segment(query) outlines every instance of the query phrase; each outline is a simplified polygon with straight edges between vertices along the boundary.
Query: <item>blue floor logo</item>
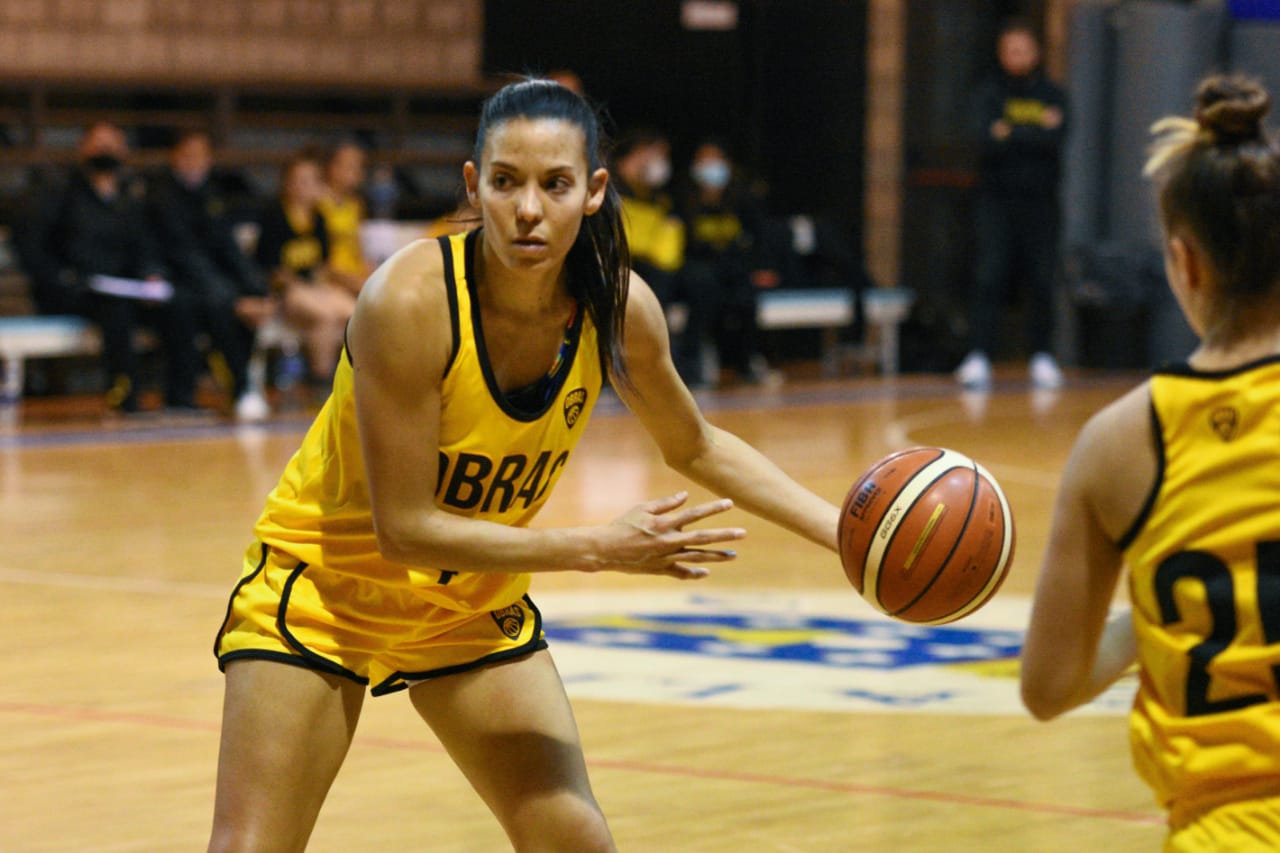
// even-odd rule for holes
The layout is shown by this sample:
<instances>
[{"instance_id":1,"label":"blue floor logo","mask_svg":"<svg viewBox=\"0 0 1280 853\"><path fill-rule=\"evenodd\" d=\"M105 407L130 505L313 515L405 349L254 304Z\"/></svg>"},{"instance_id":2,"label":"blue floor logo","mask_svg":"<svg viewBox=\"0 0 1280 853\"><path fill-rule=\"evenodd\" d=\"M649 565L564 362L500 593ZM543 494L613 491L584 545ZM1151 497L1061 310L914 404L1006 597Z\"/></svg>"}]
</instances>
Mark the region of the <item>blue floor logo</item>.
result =
<instances>
[{"instance_id":1,"label":"blue floor logo","mask_svg":"<svg viewBox=\"0 0 1280 853\"><path fill-rule=\"evenodd\" d=\"M546 635L571 695L606 700L717 704L732 707L859 711L886 710L996 714L1024 714L1017 696L1017 664L1028 605L1024 599L999 601L955 626L916 626L887 619L856 599L829 593L765 593L608 595L538 594L533 595L544 615ZM1119 713L1127 708L1134 687L1122 683L1095 702L1084 713Z\"/></svg>"}]
</instances>

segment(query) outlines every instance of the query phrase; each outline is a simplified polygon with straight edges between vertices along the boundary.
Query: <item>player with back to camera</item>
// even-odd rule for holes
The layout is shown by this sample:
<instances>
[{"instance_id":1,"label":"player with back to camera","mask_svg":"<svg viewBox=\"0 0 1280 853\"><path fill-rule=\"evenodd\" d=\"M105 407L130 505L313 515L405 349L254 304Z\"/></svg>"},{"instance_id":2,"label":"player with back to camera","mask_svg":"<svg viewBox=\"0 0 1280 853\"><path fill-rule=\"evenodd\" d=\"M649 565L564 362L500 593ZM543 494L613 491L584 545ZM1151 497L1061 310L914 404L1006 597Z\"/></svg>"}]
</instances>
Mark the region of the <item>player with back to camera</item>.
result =
<instances>
[{"instance_id":1,"label":"player with back to camera","mask_svg":"<svg viewBox=\"0 0 1280 853\"><path fill-rule=\"evenodd\" d=\"M463 170L469 199L482 214L481 230L416 242L386 261L362 289L330 397L269 498L215 647L227 679L211 850L301 850L349 746L368 684L375 696L407 688L409 699L497 818L517 850L611 850L612 836L591 789L571 708L543 637L540 615L526 594L534 571L610 571L694 579L735 554L718 546L745 536L741 527L688 528L737 504L834 551L838 508L803 488L746 443L707 423L671 364L664 314L648 285L630 272L617 199L601 161L598 119L583 98L550 81L526 80L502 88L483 107L474 154ZM642 503L608 525L550 529L524 527L551 491L607 377L656 442L669 466L726 498L689 507L683 492Z\"/></svg>"},{"instance_id":2,"label":"player with back to camera","mask_svg":"<svg viewBox=\"0 0 1280 853\"><path fill-rule=\"evenodd\" d=\"M1196 93L1195 118L1166 118L1155 125L1156 143L1145 170L1157 183L1168 283L1201 342L1186 363L1160 369L1146 382L1092 417L1080 434L1064 471L1023 654L1022 695L1033 715L1046 720L1090 701L1137 661L1140 679L1128 726L1135 765L1170 815L1166 851L1255 851L1280 849L1280 435L1280 143L1261 126L1270 102L1265 91L1249 78L1216 76L1204 80ZM1131 606L1107 616L1122 565L1127 565Z\"/></svg>"}]
</instances>

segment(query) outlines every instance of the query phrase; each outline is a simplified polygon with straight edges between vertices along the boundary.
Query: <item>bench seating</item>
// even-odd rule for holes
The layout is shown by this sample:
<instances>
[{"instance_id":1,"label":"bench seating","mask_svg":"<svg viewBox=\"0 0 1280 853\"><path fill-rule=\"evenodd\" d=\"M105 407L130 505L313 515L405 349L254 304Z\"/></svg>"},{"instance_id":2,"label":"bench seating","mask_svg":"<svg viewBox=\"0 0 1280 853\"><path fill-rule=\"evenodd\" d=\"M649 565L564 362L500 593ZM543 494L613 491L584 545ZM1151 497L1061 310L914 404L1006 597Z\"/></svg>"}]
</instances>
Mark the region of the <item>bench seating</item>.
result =
<instances>
[{"instance_id":1,"label":"bench seating","mask_svg":"<svg viewBox=\"0 0 1280 853\"><path fill-rule=\"evenodd\" d=\"M101 347L101 337L99 331L90 321L78 316L51 315L47 316L12 316L0 317L0 359L3 363L3 379L0 383L0 399L14 401L22 397L26 359L33 358L99 354Z\"/></svg>"},{"instance_id":2,"label":"bench seating","mask_svg":"<svg viewBox=\"0 0 1280 853\"><path fill-rule=\"evenodd\" d=\"M853 292L847 289L827 289L769 290L760 292L757 301L757 322L761 329L815 328L821 331L824 372L833 376L838 370L841 355L838 340L839 329L849 325L854 319ZM914 294L905 288L871 288L862 292L861 301L868 327L874 332L872 355L881 373L887 376L897 375L898 367L898 327L907 316L914 301Z\"/></svg>"}]
</instances>

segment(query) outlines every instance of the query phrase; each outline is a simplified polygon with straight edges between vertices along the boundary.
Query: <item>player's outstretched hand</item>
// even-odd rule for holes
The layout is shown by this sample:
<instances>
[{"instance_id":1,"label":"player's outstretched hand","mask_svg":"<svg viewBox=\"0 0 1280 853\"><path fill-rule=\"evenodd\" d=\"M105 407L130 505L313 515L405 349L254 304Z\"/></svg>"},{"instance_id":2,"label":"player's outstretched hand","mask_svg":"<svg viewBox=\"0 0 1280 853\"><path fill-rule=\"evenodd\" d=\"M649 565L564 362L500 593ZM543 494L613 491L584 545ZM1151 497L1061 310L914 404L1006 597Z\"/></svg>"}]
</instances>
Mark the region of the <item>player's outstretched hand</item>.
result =
<instances>
[{"instance_id":1,"label":"player's outstretched hand","mask_svg":"<svg viewBox=\"0 0 1280 853\"><path fill-rule=\"evenodd\" d=\"M683 579L696 579L710 574L706 567L685 564L726 562L736 557L736 551L704 546L741 539L746 535L745 529L736 527L684 529L686 526L724 512L732 507L732 500L723 499L686 507L688 494L684 491L638 505L602 530L604 539L595 570L610 570L639 574L661 574Z\"/></svg>"}]
</instances>

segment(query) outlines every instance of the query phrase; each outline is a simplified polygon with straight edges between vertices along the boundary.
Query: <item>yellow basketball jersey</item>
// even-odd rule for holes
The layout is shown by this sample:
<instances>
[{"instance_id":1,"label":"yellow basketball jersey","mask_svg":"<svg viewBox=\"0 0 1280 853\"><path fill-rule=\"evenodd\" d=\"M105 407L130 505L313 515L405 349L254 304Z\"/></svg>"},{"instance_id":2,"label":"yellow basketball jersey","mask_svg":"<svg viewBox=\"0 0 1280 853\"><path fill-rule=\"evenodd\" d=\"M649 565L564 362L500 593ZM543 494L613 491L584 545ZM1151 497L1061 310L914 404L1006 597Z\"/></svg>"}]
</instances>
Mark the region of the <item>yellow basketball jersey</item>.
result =
<instances>
[{"instance_id":1,"label":"yellow basketball jersey","mask_svg":"<svg viewBox=\"0 0 1280 853\"><path fill-rule=\"evenodd\" d=\"M335 270L348 275L363 277L368 271L360 241L360 226L365 217L363 202L357 198L338 200L326 196L320 202L319 207L324 220L329 243L329 262Z\"/></svg>"},{"instance_id":2,"label":"yellow basketball jersey","mask_svg":"<svg viewBox=\"0 0 1280 853\"><path fill-rule=\"evenodd\" d=\"M563 365L549 384L544 404L535 412L514 407L497 387L488 363L472 273L477 232L441 238L455 349L443 380L436 506L450 513L515 526L526 526L546 501L584 429L602 385L595 328L582 310L567 334ZM427 569L385 561L378 551L354 406L353 373L349 354L344 352L334 379L334 389L269 498L254 530L260 540L313 566L419 590L435 604L468 612L491 611L517 601L527 591L529 576L498 573L454 573L446 565Z\"/></svg>"},{"instance_id":3,"label":"yellow basketball jersey","mask_svg":"<svg viewBox=\"0 0 1280 853\"><path fill-rule=\"evenodd\" d=\"M1159 478L1146 508L1124 541L1142 677L1130 719L1130 739L1137 768L1167 808L1174 828L1224 802L1274 796L1280 791L1280 358L1268 358L1225 373L1199 373L1184 365L1156 373L1151 380L1152 413L1161 447Z\"/></svg>"}]
</instances>

